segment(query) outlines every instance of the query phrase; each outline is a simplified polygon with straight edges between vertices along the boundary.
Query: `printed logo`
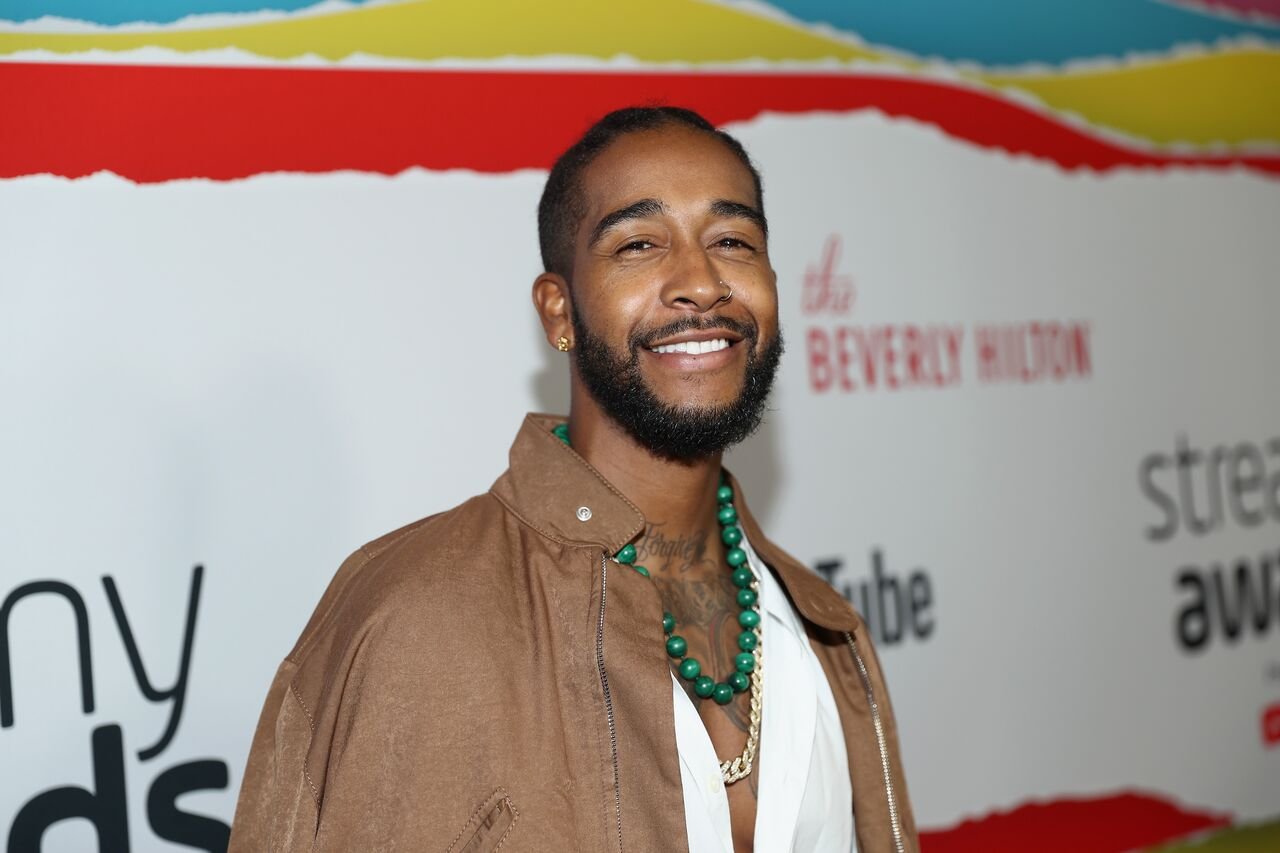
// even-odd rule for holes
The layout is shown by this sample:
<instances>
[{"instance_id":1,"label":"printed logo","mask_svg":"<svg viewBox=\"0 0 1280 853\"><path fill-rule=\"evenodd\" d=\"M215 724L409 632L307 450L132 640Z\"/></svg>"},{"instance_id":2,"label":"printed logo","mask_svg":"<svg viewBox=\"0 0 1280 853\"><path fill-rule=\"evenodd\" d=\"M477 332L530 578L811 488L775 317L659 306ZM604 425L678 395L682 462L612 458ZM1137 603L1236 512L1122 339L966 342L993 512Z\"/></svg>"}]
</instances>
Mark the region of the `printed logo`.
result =
<instances>
[{"instance_id":1,"label":"printed logo","mask_svg":"<svg viewBox=\"0 0 1280 853\"><path fill-rule=\"evenodd\" d=\"M1205 447L1183 435L1176 435L1171 447L1146 454L1138 464L1138 487L1154 511L1142 533L1152 544L1164 544L1280 524L1280 436L1260 441L1228 441ZM1273 545L1246 552L1222 553L1215 559L1172 558L1174 591L1180 597L1174 619L1175 641L1187 652L1203 651L1215 640L1233 645L1251 636L1260 640L1280 624L1280 547Z\"/></svg>"},{"instance_id":2,"label":"printed logo","mask_svg":"<svg viewBox=\"0 0 1280 853\"><path fill-rule=\"evenodd\" d=\"M963 384L967 377L981 384L1028 384L1088 379L1092 373L1090 327L1087 322L1046 319L967 326L961 323L923 322L852 324L843 321L851 314L857 293L852 276L838 271L843 246L839 235L828 236L818 263L807 268L801 289L803 313L812 319L805 334L810 389L817 394L952 388Z\"/></svg>"},{"instance_id":3,"label":"printed logo","mask_svg":"<svg viewBox=\"0 0 1280 853\"><path fill-rule=\"evenodd\" d=\"M875 642L882 647L892 647L908 640L925 641L933 635L937 622L933 584L929 571L919 565L905 572L895 571L888 565L882 548L874 547L870 550L867 573L860 576L842 555L815 561L814 569L849 601L864 619Z\"/></svg>"},{"instance_id":4,"label":"printed logo","mask_svg":"<svg viewBox=\"0 0 1280 853\"><path fill-rule=\"evenodd\" d=\"M179 763L162 770L151 762L165 752L177 734L185 707L203 570L200 565L193 567L183 635L178 646L178 674L170 687L157 685L147 668L121 592L110 574L101 577L106 599L142 698L151 703L169 703L167 723L157 739L111 722L94 725L85 757L89 769L76 775L93 780L89 788L71 784L36 792L16 813L8 830L8 851L37 851L47 830L66 821L87 819L97 832L100 850L123 851L130 850L130 816L142 812L129 802L129 794L139 798L145 790L145 814L151 830L158 838L201 850L226 851L231 828L220 820L187 811L179 799L190 793L227 789L230 776L226 760L207 758ZM90 601L70 584L52 579L31 581L11 590L0 605L0 738L49 737L43 720L22 702L31 697L15 696L11 667L15 651L37 656L43 652L35 643L18 643L10 634L10 619L16 607L34 596L55 596L66 600L75 615L74 636L78 653L81 707L85 716L96 715L92 639L108 636L105 632L90 634ZM138 751L126 750L125 743L134 740L150 744ZM139 789L144 769L153 771L150 786ZM136 842L139 828L135 825L131 830ZM131 766L134 754L140 766Z\"/></svg>"},{"instance_id":5,"label":"printed logo","mask_svg":"<svg viewBox=\"0 0 1280 853\"><path fill-rule=\"evenodd\" d=\"M842 249L840 237L831 234L825 243L820 263L816 266L809 266L806 271L802 288L803 310L805 314L813 315L827 313L838 315L847 314L851 310L856 293L852 276L836 273Z\"/></svg>"}]
</instances>

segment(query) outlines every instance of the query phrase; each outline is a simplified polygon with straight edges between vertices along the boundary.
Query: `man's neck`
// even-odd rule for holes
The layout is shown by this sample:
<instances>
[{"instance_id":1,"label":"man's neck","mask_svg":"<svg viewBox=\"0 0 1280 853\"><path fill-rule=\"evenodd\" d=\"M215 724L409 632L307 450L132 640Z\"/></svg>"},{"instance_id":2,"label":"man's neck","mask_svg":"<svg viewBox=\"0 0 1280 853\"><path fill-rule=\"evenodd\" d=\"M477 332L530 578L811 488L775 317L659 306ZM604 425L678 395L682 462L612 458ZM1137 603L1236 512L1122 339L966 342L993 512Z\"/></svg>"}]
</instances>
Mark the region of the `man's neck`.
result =
<instances>
[{"instance_id":1,"label":"man's neck","mask_svg":"<svg viewBox=\"0 0 1280 853\"><path fill-rule=\"evenodd\" d=\"M569 421L572 447L639 508L646 520L646 541L653 558L647 568L662 573L688 572L718 550L718 542L710 541L708 532L717 530L716 513L721 461L720 454L689 462L670 460L653 455L619 425L596 408L593 400L582 401L575 398Z\"/></svg>"}]
</instances>

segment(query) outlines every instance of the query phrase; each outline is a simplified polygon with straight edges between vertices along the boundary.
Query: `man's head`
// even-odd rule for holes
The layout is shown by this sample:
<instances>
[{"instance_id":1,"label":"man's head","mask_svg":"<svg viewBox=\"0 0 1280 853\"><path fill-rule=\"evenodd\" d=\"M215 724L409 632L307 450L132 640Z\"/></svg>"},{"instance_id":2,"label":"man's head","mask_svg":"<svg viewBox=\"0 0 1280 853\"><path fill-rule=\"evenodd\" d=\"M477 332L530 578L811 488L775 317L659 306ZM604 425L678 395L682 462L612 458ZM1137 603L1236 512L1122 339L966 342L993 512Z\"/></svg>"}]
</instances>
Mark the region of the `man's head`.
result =
<instances>
[{"instance_id":1,"label":"man's head","mask_svg":"<svg viewBox=\"0 0 1280 853\"><path fill-rule=\"evenodd\" d=\"M776 276L769 261L760 178L740 144L691 111L664 107L624 109L604 117L562 156L551 172L539 208L539 232L546 271L535 281L533 297L550 343L563 337L572 342L574 399L599 410L659 457L692 460L718 452L748 436L759 423L782 348L777 319Z\"/></svg>"}]
</instances>

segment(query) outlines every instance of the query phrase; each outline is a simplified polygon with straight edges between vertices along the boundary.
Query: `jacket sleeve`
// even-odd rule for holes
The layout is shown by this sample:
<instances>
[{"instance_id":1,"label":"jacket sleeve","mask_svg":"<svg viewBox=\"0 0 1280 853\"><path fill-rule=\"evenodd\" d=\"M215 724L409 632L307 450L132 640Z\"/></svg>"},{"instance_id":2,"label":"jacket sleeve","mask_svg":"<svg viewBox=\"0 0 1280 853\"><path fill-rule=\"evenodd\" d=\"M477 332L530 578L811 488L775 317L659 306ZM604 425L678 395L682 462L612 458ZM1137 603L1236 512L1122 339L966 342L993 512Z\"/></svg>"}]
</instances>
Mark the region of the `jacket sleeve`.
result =
<instances>
[{"instance_id":1,"label":"jacket sleeve","mask_svg":"<svg viewBox=\"0 0 1280 853\"><path fill-rule=\"evenodd\" d=\"M298 853L311 850L317 833L318 817L317 793L309 778L306 759L311 740L312 726L309 714L291 685L297 667L287 660L278 669L265 702L253 740L239 795L227 853Z\"/></svg>"}]
</instances>

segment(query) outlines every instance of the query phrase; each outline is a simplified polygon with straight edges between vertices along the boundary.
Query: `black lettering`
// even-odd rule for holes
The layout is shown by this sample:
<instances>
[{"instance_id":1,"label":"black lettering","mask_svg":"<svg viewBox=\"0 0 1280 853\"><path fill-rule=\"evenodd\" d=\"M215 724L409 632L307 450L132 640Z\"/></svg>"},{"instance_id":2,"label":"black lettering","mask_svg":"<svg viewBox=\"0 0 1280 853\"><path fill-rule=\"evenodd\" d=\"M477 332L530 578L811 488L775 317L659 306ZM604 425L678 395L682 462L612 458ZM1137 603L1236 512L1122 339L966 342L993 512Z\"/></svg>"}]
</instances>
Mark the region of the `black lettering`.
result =
<instances>
[{"instance_id":1,"label":"black lettering","mask_svg":"<svg viewBox=\"0 0 1280 853\"><path fill-rule=\"evenodd\" d=\"M151 747L138 751L139 760L146 761L160 754L171 741L176 732L184 706L203 570L203 566L197 565L193 568L185 627L178 674L174 685L166 690L158 690L152 684L144 668L138 648L113 579L105 575L102 580L134 674L143 695L151 702L173 701L167 725L159 741Z\"/></svg>"},{"instance_id":2,"label":"black lettering","mask_svg":"<svg viewBox=\"0 0 1280 853\"><path fill-rule=\"evenodd\" d=\"M1212 449L1209 453L1206 460L1206 482L1210 506L1208 520L1209 529L1215 529L1223 525L1225 518L1223 491L1225 476L1223 469L1224 463L1230 458L1230 450L1224 446L1219 446Z\"/></svg>"},{"instance_id":3,"label":"black lettering","mask_svg":"<svg viewBox=\"0 0 1280 853\"><path fill-rule=\"evenodd\" d=\"M1208 642L1211 630L1209 610L1206 598L1206 587L1199 573L1193 568L1188 567L1180 571L1176 578L1176 586L1190 590L1191 598L1184 603L1177 616L1177 637L1184 648L1191 651L1198 650Z\"/></svg>"},{"instance_id":4,"label":"black lettering","mask_svg":"<svg viewBox=\"0 0 1280 853\"><path fill-rule=\"evenodd\" d=\"M1238 560L1234 573L1234 590L1226 590L1226 571L1216 567L1211 573L1223 632L1227 640L1234 642L1239 639L1246 624L1251 621L1256 633L1265 633L1270 624L1271 586L1270 561L1265 555L1259 562L1260 590L1256 590L1253 583L1253 568L1247 559Z\"/></svg>"},{"instance_id":5,"label":"black lettering","mask_svg":"<svg viewBox=\"0 0 1280 853\"><path fill-rule=\"evenodd\" d=\"M14 705L11 668L11 645L9 639L9 620L14 607L22 598L43 593L62 595L70 604L75 614L81 687L82 709L85 714L91 713L95 708L88 616L83 599L73 587L63 582L47 580L31 582L18 587L9 594L0 608L0 728L8 728L14 725Z\"/></svg>"},{"instance_id":6,"label":"black lettering","mask_svg":"<svg viewBox=\"0 0 1280 853\"><path fill-rule=\"evenodd\" d=\"M211 853L225 853L229 844L230 826L216 819L183 811L177 808L177 797L193 791L226 789L228 783L228 770L225 762L217 760L201 760L178 765L165 771L156 778L149 791L147 801L148 820L154 833L160 838Z\"/></svg>"},{"instance_id":7,"label":"black lettering","mask_svg":"<svg viewBox=\"0 0 1280 853\"><path fill-rule=\"evenodd\" d=\"M862 615L868 626L868 630L875 636L878 628L872 608L872 596L868 582L864 580L857 583L856 588L846 586L845 596L853 604L858 613Z\"/></svg>"},{"instance_id":8,"label":"black lettering","mask_svg":"<svg viewBox=\"0 0 1280 853\"><path fill-rule=\"evenodd\" d=\"M872 549L872 571L877 593L876 598L877 606L880 617L880 639L887 645L899 643L903 638L904 620L902 602L897 578L884 573L882 552L878 549Z\"/></svg>"},{"instance_id":9,"label":"black lettering","mask_svg":"<svg viewBox=\"0 0 1280 853\"><path fill-rule=\"evenodd\" d=\"M1143 492L1164 513L1165 519L1162 525L1152 525L1146 528L1146 537L1153 541L1167 540L1176 533L1178 525L1177 503L1165 492L1156 485L1154 478L1155 471L1169 466L1172 462L1167 455L1153 453L1143 459L1139 468L1139 482Z\"/></svg>"},{"instance_id":10,"label":"black lettering","mask_svg":"<svg viewBox=\"0 0 1280 853\"><path fill-rule=\"evenodd\" d=\"M834 586L835 580L835 575L844 562L839 558L833 558L831 559L818 561L815 565L816 571L830 584Z\"/></svg>"},{"instance_id":11,"label":"black lettering","mask_svg":"<svg viewBox=\"0 0 1280 853\"><path fill-rule=\"evenodd\" d=\"M910 575L908 583L910 603L911 619L913 631L918 638L925 639L931 635L935 626L934 619L928 614L932 604L932 593L931 586L928 576L922 571L916 571Z\"/></svg>"},{"instance_id":12,"label":"black lettering","mask_svg":"<svg viewBox=\"0 0 1280 853\"><path fill-rule=\"evenodd\" d=\"M8 853L30 853L41 850L41 840L46 830L55 823L74 818L85 818L94 825L99 840L99 850L114 853L126 853L130 850L121 727L115 724L96 728L91 736L94 771L94 791L72 786L51 789L37 795L24 805L15 818L10 830L7 847Z\"/></svg>"},{"instance_id":13,"label":"black lettering","mask_svg":"<svg viewBox=\"0 0 1280 853\"><path fill-rule=\"evenodd\" d=\"M1267 505L1269 514L1274 521L1280 522L1280 437L1269 439L1267 446L1269 454L1274 458L1276 466L1271 477L1267 494Z\"/></svg>"},{"instance_id":14,"label":"black lettering","mask_svg":"<svg viewBox=\"0 0 1280 853\"><path fill-rule=\"evenodd\" d=\"M1256 526L1264 520L1263 508L1261 504L1255 509L1248 508L1245 504L1245 499L1252 493L1256 493L1258 498L1262 498L1261 489L1264 481L1265 467L1264 459L1259 448L1249 443L1240 443L1235 449L1228 493L1229 505L1237 522L1244 526ZM1248 467L1248 474L1243 470Z\"/></svg>"},{"instance_id":15,"label":"black lettering","mask_svg":"<svg viewBox=\"0 0 1280 853\"><path fill-rule=\"evenodd\" d=\"M1180 498L1186 526L1191 533L1198 535L1208 532L1212 526L1209 520L1202 519L1195 513L1194 486L1191 470L1198 465L1204 456L1200 451L1189 447L1185 436L1179 435L1177 439L1177 449L1175 457L1178 470Z\"/></svg>"}]
</instances>

